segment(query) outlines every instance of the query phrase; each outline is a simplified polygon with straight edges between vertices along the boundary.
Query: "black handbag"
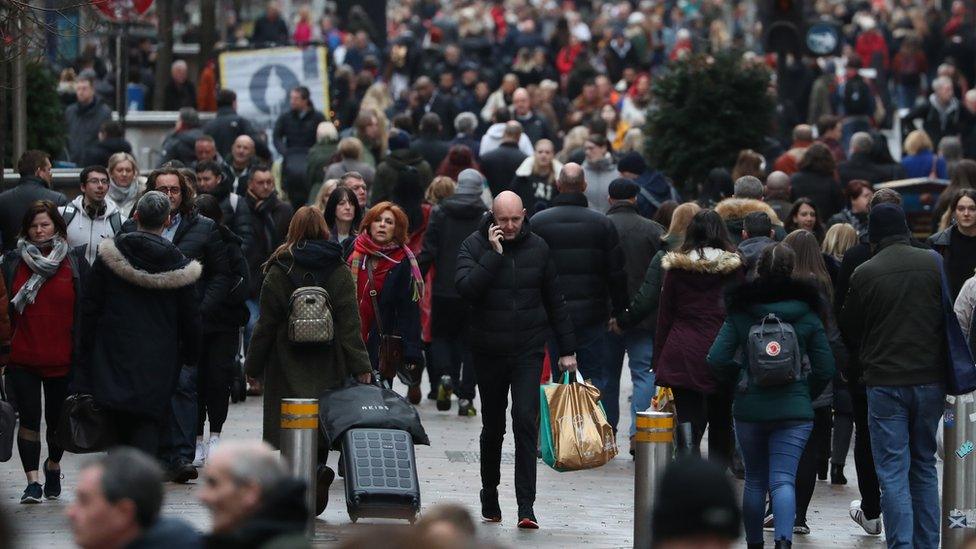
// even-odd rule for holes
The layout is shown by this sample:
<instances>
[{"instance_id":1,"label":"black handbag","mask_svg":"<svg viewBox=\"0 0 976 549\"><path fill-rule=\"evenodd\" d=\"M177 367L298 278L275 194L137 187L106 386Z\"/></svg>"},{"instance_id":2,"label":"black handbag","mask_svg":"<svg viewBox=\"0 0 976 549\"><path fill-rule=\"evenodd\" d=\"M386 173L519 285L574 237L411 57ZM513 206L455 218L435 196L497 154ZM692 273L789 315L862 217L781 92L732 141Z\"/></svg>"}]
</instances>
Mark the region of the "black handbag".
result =
<instances>
[{"instance_id":1,"label":"black handbag","mask_svg":"<svg viewBox=\"0 0 976 549\"><path fill-rule=\"evenodd\" d=\"M56 437L59 443L65 451L78 454L98 452L107 450L115 445L117 438L113 423L107 412L96 403L90 394L75 394L69 396L65 401L59 421Z\"/></svg>"},{"instance_id":2,"label":"black handbag","mask_svg":"<svg viewBox=\"0 0 976 549\"><path fill-rule=\"evenodd\" d=\"M17 418L16 411L7 398L2 375L0 378L0 462L8 462L12 457Z\"/></svg>"}]
</instances>

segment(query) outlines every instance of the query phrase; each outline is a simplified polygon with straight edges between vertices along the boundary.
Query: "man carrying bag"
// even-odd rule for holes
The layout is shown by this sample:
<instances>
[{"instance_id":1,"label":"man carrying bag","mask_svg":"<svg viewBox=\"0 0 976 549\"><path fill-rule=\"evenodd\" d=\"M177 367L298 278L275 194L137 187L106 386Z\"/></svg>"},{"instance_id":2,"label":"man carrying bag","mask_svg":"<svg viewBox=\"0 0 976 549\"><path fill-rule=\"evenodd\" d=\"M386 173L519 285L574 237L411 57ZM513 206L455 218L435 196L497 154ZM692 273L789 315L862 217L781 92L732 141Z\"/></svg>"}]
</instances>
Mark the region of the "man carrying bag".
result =
<instances>
[{"instance_id":1,"label":"man carrying bag","mask_svg":"<svg viewBox=\"0 0 976 549\"><path fill-rule=\"evenodd\" d=\"M481 443L482 515L486 521L499 522L502 516L498 500L501 454L509 389L512 394L515 443L515 484L520 528L539 528L534 512L539 403L538 389L542 366L544 341L552 328L562 355L559 359L560 369L576 371L576 341L559 284L556 269L545 240L530 231L521 199L514 193L506 191L499 194L479 228L461 244L455 280L458 292L472 308L469 342L483 407Z\"/></svg>"}]
</instances>

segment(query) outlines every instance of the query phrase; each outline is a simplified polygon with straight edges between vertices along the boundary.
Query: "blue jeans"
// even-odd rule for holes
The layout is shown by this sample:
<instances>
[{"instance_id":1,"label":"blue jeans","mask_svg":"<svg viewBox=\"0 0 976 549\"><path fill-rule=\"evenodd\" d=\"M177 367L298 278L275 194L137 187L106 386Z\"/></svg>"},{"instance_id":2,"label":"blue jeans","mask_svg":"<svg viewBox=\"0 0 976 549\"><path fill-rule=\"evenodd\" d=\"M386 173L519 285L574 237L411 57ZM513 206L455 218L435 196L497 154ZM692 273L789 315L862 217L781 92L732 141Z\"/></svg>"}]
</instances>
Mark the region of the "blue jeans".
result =
<instances>
[{"instance_id":1,"label":"blue jeans","mask_svg":"<svg viewBox=\"0 0 976 549\"><path fill-rule=\"evenodd\" d=\"M161 432L159 454L163 463L170 467L176 466L182 463L189 463L193 461L195 449L195 439L197 432L198 401L197 390L197 371L195 367L182 366L180 372L176 389L171 398L170 414L168 418L168 424Z\"/></svg>"},{"instance_id":2,"label":"blue jeans","mask_svg":"<svg viewBox=\"0 0 976 549\"><path fill-rule=\"evenodd\" d=\"M936 434L938 425L944 411L945 390L941 383L914 386L876 386L867 388L868 420L873 455L881 489L881 508L888 548L912 548L917 549L938 548L940 538L940 498L935 456L937 449ZM956 459L951 453L956 449L946 448L946 459Z\"/></svg>"},{"instance_id":3,"label":"blue jeans","mask_svg":"<svg viewBox=\"0 0 976 549\"><path fill-rule=\"evenodd\" d=\"M605 375L608 349L607 342L608 333L606 323L588 327L576 328L575 333L577 341L576 358L579 371L584 379L591 380L592 384L603 392L606 379ZM556 340L553 336L547 343L551 364L553 379L557 379L561 373L558 366L558 361L560 354Z\"/></svg>"},{"instance_id":4,"label":"blue jeans","mask_svg":"<svg viewBox=\"0 0 976 549\"><path fill-rule=\"evenodd\" d=\"M244 346L245 354L249 346L250 339L259 316L259 301L256 297L255 299L249 299L245 302L250 314L249 319L244 330Z\"/></svg>"},{"instance_id":5,"label":"blue jeans","mask_svg":"<svg viewBox=\"0 0 976 549\"><path fill-rule=\"evenodd\" d=\"M635 420L637 412L647 410L654 395L654 385L655 377L651 367L653 348L653 332L643 329L633 328L620 335L613 333L607 335L608 356L606 364L602 402L609 422L616 432L620 414L619 405L620 381L624 356L626 351L633 384L633 395L631 401L631 415L630 436L635 435Z\"/></svg>"},{"instance_id":6,"label":"blue jeans","mask_svg":"<svg viewBox=\"0 0 976 549\"><path fill-rule=\"evenodd\" d=\"M743 519L747 543L762 543L766 497L767 493L771 496L774 519L774 540L792 540L796 509L796 498L795 483L798 464L813 428L813 421L792 421L746 422L735 420L735 430L746 471L746 476L743 494Z\"/></svg>"}]
</instances>

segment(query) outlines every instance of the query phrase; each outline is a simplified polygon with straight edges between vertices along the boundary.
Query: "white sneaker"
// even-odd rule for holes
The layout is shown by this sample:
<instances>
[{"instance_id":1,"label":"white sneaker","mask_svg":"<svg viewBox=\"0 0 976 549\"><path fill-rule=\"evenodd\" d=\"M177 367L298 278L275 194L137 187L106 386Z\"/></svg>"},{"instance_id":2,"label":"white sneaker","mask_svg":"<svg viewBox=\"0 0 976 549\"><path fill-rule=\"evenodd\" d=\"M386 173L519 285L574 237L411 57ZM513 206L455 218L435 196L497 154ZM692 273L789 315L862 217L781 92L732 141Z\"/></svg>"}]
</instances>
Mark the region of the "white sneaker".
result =
<instances>
[{"instance_id":1,"label":"white sneaker","mask_svg":"<svg viewBox=\"0 0 976 549\"><path fill-rule=\"evenodd\" d=\"M874 519L867 519L861 508L861 500L853 500L850 505L849 514L852 520L856 523L861 526L866 533L872 535L879 535L882 531L882 521L880 516Z\"/></svg>"},{"instance_id":2,"label":"white sneaker","mask_svg":"<svg viewBox=\"0 0 976 549\"><path fill-rule=\"evenodd\" d=\"M220 437L216 436L211 436L208 441L206 448L206 455L208 456L212 454L215 450L216 446L220 443Z\"/></svg>"},{"instance_id":3,"label":"white sneaker","mask_svg":"<svg viewBox=\"0 0 976 549\"><path fill-rule=\"evenodd\" d=\"M204 466L206 460L207 450L207 445L204 444L202 440L198 440L196 443L194 458L192 465L198 468Z\"/></svg>"}]
</instances>

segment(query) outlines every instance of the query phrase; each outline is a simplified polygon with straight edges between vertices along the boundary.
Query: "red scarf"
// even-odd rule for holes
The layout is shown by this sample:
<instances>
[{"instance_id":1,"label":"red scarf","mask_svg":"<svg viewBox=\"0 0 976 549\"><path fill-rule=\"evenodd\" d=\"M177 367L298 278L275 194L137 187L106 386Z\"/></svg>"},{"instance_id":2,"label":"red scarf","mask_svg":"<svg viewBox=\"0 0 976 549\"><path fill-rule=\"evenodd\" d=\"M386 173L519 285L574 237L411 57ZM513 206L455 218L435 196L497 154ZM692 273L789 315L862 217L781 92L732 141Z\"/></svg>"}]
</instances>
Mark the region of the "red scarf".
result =
<instances>
[{"instance_id":1,"label":"red scarf","mask_svg":"<svg viewBox=\"0 0 976 549\"><path fill-rule=\"evenodd\" d=\"M354 250L349 259L349 264L356 282L359 309L361 324L361 335L364 342L368 341L369 333L375 322L376 315L369 291L375 289L377 303L380 298L386 278L390 271L406 259L410 262L414 283L414 299L418 300L423 291L423 284L414 254L406 246L394 244L380 246L372 240L366 230L355 238ZM370 260L375 260L373 264L373 284L370 286L369 273L365 263Z\"/></svg>"}]
</instances>

